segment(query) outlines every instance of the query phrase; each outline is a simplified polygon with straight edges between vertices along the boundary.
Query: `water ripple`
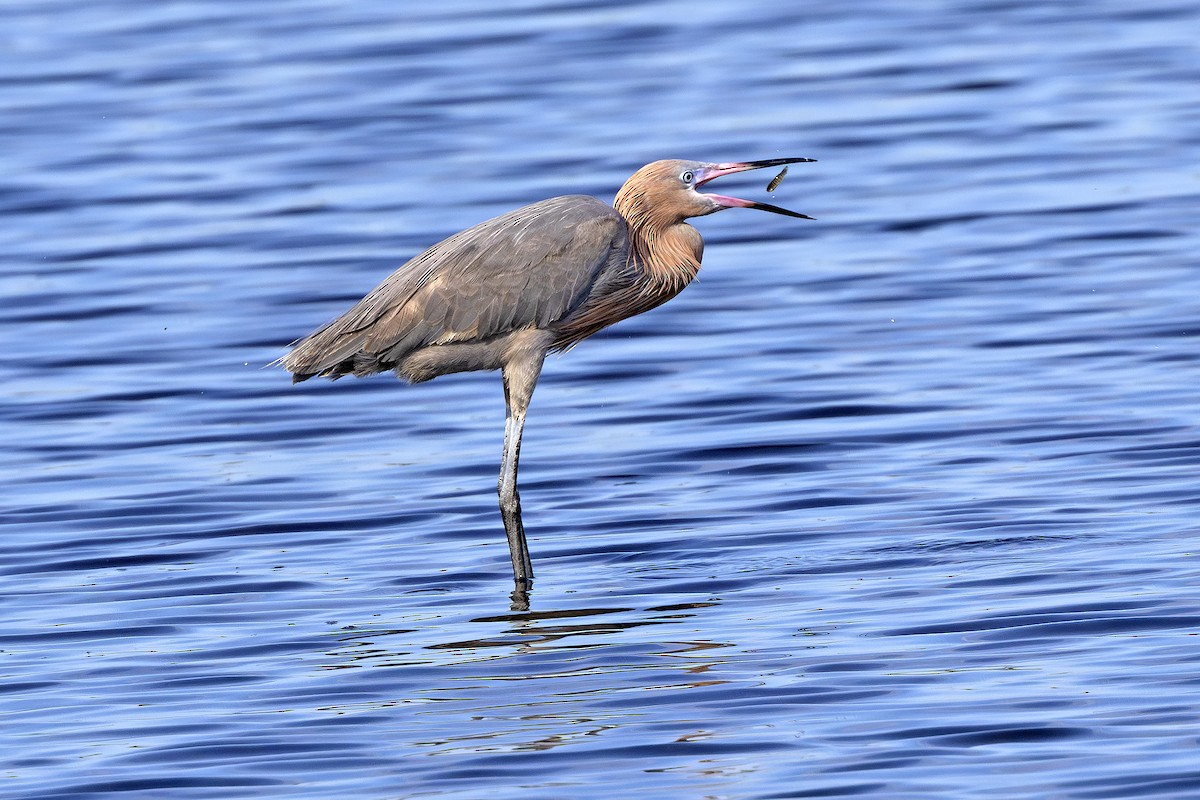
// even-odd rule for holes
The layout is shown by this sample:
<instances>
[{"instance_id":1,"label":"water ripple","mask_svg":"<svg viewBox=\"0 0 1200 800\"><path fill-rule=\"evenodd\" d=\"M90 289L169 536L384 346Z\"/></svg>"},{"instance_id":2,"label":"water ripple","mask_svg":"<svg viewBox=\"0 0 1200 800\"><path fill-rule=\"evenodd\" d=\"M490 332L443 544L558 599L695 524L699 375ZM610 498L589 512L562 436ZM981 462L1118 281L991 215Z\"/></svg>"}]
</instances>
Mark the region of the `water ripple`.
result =
<instances>
[{"instance_id":1,"label":"water ripple","mask_svg":"<svg viewBox=\"0 0 1200 800\"><path fill-rule=\"evenodd\" d=\"M200 0L163 4L16 0L0 9L7 67L0 79L0 242L12 267L0 275L0 410L5 631L0 635L3 797L600 797L619 791L655 797L1105 798L1194 796L1197 692L1196 397L1198 155L1193 4L860 3L816 10L768 3L441 3L437 8L279 0L270 11ZM636 166L662 156L720 159L815 156L775 193L817 223L735 212L695 221L708 243L701 279L674 301L547 362L526 432L521 484L538 579L525 609L509 597L508 555L494 502L504 403L495 375L451 377L409 390L386 378L294 387L270 364L289 342L343 310L396 265L439 238L523 203L565 192L610 196ZM730 190L762 198L764 184L747 177Z\"/></svg>"}]
</instances>

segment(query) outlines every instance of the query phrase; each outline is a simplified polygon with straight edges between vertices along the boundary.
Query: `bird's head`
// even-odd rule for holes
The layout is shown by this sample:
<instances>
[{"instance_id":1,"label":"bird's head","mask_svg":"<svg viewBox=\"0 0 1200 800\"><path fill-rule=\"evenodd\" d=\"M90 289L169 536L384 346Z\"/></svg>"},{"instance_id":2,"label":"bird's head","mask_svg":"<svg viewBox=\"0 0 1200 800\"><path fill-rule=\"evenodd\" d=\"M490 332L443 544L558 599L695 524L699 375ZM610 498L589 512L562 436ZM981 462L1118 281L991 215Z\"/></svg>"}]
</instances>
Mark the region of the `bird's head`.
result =
<instances>
[{"instance_id":1,"label":"bird's head","mask_svg":"<svg viewBox=\"0 0 1200 800\"><path fill-rule=\"evenodd\" d=\"M616 209L635 227L666 228L688 218L702 216L733 207L751 208L794 217L812 219L806 215L764 203L697 191L706 183L721 176L745 171L815 161L808 158L779 158L751 162L713 163L682 160L660 160L642 167L621 188L614 202Z\"/></svg>"}]
</instances>

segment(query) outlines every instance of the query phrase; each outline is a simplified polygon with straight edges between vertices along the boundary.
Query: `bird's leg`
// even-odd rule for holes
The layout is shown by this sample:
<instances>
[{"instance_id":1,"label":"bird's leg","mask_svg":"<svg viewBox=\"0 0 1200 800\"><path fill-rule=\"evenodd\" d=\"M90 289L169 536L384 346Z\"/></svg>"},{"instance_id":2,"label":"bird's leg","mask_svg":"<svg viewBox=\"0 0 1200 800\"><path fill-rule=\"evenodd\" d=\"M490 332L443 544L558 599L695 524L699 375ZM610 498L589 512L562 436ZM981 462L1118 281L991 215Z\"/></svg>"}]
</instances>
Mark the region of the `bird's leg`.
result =
<instances>
[{"instance_id":1,"label":"bird's leg","mask_svg":"<svg viewBox=\"0 0 1200 800\"><path fill-rule=\"evenodd\" d=\"M522 520L519 494L516 482L520 442L524 421L524 413L515 411L510 407L505 428L505 438L501 470L498 483L499 503L501 514L508 539L515 581L522 584L532 578L531 562Z\"/></svg>"},{"instance_id":2,"label":"bird's leg","mask_svg":"<svg viewBox=\"0 0 1200 800\"><path fill-rule=\"evenodd\" d=\"M532 393L541 369L543 353L538 355L514 360L505 364L502 371L507 413L502 464L498 483L499 505L509 544L515 581L519 588L532 581L533 573L528 546L522 520L517 478L519 454L525 418Z\"/></svg>"}]
</instances>

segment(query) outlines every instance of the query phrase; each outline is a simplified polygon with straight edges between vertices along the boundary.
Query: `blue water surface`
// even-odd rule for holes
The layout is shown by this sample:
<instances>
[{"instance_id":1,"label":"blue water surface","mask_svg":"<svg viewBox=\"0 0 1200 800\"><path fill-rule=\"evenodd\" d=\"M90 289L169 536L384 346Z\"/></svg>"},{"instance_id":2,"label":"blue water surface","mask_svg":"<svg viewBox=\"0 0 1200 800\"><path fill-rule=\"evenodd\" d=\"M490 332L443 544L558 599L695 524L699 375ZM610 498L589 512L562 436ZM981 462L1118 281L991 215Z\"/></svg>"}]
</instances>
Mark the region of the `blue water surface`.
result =
<instances>
[{"instance_id":1,"label":"blue water surface","mask_svg":"<svg viewBox=\"0 0 1200 800\"><path fill-rule=\"evenodd\" d=\"M4 798L805 798L1183 798L1200 796L1200 351L1200 56L1200 7L1180 0L1075 4L962 0L838 4L482 2L11 0L0 6L0 376L0 515L0 795ZM801 210L816 223L739 210L695 221L708 243L701 279L675 300L548 361L526 428L521 484L537 577L527 610L510 608L511 574L494 491L505 414L498 376L472 373L408 389L388 377L293 385L270 362L425 246L488 217L557 193L610 197L639 165L666 156L722 161L806 155L771 196L763 172L723 180L724 191Z\"/></svg>"}]
</instances>

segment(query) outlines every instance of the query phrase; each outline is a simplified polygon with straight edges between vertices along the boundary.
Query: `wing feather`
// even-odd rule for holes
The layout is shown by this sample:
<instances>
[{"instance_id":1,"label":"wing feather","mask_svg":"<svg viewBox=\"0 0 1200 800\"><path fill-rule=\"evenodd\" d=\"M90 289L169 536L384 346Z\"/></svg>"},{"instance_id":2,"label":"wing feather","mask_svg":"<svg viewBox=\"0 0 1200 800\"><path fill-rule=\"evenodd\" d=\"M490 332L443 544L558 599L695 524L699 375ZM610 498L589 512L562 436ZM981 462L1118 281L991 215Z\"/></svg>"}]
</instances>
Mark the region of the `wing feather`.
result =
<instances>
[{"instance_id":1,"label":"wing feather","mask_svg":"<svg viewBox=\"0 0 1200 800\"><path fill-rule=\"evenodd\" d=\"M623 257L629 245L625 222L613 208L591 196L564 196L533 204L476 225L440 242L404 264L344 314L299 342L281 362L299 381L317 374L337 377L348 372L363 374L389 369L412 350L427 345L484 340L526 327L545 328L577 309L609 262Z\"/></svg>"}]
</instances>

